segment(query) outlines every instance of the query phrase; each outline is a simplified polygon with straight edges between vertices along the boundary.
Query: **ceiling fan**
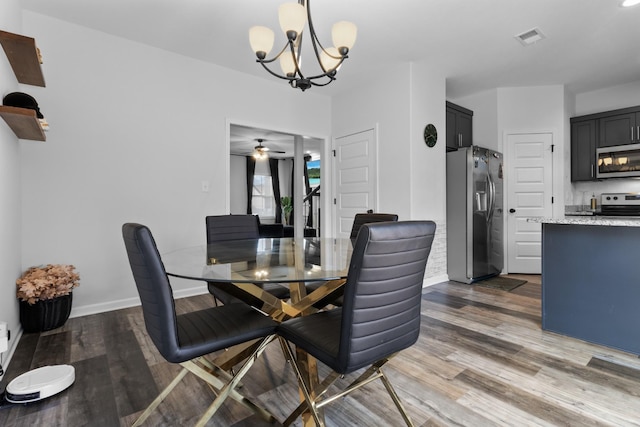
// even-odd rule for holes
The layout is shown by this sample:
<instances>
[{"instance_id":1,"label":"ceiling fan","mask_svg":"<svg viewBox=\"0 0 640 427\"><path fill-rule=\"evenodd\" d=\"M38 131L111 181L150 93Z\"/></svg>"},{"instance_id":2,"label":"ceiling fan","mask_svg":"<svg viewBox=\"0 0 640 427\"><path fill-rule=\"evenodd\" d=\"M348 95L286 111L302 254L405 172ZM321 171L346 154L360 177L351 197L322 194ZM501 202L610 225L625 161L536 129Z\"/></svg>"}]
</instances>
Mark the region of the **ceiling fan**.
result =
<instances>
[{"instance_id":1,"label":"ceiling fan","mask_svg":"<svg viewBox=\"0 0 640 427\"><path fill-rule=\"evenodd\" d=\"M256 138L255 141L257 141L258 145L254 147L253 157L257 159L264 159L268 157L267 152L277 153L281 154L285 154L286 152L285 151L271 150L267 147L266 147L261 144L266 141L265 139L261 138Z\"/></svg>"}]
</instances>

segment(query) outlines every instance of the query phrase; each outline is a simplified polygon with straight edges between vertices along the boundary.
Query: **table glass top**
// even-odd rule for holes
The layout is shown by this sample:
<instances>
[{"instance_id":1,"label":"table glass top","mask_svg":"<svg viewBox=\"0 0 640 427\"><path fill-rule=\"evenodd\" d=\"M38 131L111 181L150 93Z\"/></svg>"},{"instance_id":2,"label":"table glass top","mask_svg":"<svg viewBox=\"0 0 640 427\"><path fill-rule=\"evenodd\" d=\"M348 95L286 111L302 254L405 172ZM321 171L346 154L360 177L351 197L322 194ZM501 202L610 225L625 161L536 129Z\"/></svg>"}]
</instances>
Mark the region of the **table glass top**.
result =
<instances>
[{"instance_id":1,"label":"table glass top","mask_svg":"<svg viewBox=\"0 0 640 427\"><path fill-rule=\"evenodd\" d=\"M352 251L352 243L350 239L317 238L265 238L259 239L229 241L181 249L162 254L163 262L168 275L199 280L226 282L264 283L271 282L279 283L331 280L347 277L348 269Z\"/></svg>"}]
</instances>

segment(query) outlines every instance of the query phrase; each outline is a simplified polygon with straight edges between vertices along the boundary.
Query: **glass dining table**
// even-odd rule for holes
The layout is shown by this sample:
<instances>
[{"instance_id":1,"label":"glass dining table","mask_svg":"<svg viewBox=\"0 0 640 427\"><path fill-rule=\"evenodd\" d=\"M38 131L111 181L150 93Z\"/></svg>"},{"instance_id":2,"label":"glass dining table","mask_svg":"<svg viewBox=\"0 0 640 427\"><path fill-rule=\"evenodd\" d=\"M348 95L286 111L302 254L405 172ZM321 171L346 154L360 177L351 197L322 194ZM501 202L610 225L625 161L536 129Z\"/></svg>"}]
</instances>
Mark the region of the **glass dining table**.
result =
<instances>
[{"instance_id":1,"label":"glass dining table","mask_svg":"<svg viewBox=\"0 0 640 427\"><path fill-rule=\"evenodd\" d=\"M167 275L219 284L226 292L255 306L257 299L262 303L259 308L278 320L283 320L300 315L312 306L318 307L320 301L329 301L329 296L338 297L340 285L347 277L352 248L352 240L344 238L263 238L257 239L223 241L210 244L185 248L161 254ZM290 301L279 300L261 289L261 285L271 283L289 287L291 296ZM314 286L315 290L307 295L305 285L309 282L324 282L319 286Z\"/></svg>"},{"instance_id":2,"label":"glass dining table","mask_svg":"<svg viewBox=\"0 0 640 427\"><path fill-rule=\"evenodd\" d=\"M348 272L353 247L350 238L262 238L246 240L235 240L185 248L161 254L165 268L169 276L215 283L228 293L254 306L278 321L313 313L341 296ZM228 350L216 358L216 364L228 371L240 360L248 356L251 349L250 345L241 345ZM306 358L304 377L312 387L318 384L317 363L314 358L302 351L296 351L296 358ZM261 286L271 283L290 287L290 300L282 300L263 290ZM305 413L303 417L303 425L313 425L313 419ZM311 282L322 282L315 286L307 295L307 285Z\"/></svg>"}]
</instances>

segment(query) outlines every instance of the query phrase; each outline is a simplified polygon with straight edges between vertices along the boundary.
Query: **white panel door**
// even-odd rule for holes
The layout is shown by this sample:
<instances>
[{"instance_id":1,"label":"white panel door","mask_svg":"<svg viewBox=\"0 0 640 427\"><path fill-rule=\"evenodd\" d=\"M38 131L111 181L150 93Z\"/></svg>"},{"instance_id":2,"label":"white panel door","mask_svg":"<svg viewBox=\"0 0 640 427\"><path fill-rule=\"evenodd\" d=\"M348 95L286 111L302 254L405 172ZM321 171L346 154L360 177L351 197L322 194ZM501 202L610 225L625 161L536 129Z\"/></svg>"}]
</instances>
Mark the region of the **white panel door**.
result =
<instances>
[{"instance_id":1,"label":"white panel door","mask_svg":"<svg viewBox=\"0 0 640 427\"><path fill-rule=\"evenodd\" d=\"M376 160L375 133L372 129L347 136L336 138L335 143L334 171L335 175L336 195L335 199L336 237L349 237L355 214L376 209Z\"/></svg>"},{"instance_id":2,"label":"white panel door","mask_svg":"<svg viewBox=\"0 0 640 427\"><path fill-rule=\"evenodd\" d=\"M507 194L507 272L512 273L518 273L541 274L541 224L537 223L527 222L528 217L552 217L552 133L535 133L533 134L507 134L505 144L508 189Z\"/></svg>"}]
</instances>

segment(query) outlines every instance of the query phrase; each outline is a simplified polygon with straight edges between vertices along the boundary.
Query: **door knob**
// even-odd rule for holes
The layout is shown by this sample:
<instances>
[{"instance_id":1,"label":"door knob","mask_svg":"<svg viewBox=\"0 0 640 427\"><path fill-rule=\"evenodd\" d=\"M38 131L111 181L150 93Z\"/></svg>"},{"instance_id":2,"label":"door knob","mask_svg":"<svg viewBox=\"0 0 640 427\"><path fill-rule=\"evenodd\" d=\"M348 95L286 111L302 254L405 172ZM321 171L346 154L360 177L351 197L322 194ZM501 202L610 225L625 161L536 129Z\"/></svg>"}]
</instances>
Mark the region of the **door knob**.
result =
<instances>
[{"instance_id":1,"label":"door knob","mask_svg":"<svg viewBox=\"0 0 640 427\"><path fill-rule=\"evenodd\" d=\"M516 211L516 210L512 208L510 209L509 210L510 213L515 213Z\"/></svg>"}]
</instances>

